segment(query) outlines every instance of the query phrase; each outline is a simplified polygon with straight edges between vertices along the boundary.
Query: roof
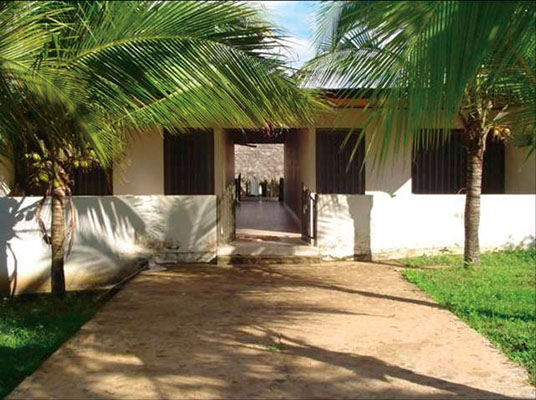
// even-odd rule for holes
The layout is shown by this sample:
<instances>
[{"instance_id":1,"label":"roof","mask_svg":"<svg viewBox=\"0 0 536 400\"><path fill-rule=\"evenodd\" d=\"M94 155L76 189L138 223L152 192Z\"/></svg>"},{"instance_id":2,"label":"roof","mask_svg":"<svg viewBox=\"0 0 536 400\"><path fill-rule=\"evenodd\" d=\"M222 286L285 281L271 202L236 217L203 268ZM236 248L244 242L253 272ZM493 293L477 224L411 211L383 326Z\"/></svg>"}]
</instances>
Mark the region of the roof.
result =
<instances>
[{"instance_id":1,"label":"roof","mask_svg":"<svg viewBox=\"0 0 536 400\"><path fill-rule=\"evenodd\" d=\"M282 144L270 144L265 143L261 144L256 144L255 147L251 146L239 145L235 145L235 176L241 173L242 179L251 179L255 178L260 181L267 180L269 181L273 179L277 180L284 176L284 150Z\"/></svg>"}]
</instances>

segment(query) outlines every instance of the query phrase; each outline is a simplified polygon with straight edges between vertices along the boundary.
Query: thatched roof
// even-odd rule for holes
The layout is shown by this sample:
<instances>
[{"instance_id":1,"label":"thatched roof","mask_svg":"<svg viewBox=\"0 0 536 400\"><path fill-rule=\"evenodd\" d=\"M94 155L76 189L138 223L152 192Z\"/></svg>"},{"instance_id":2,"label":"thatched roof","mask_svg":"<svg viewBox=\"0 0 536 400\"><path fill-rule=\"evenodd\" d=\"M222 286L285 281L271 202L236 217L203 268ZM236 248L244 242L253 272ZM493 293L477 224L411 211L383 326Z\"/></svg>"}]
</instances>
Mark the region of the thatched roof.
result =
<instances>
[{"instance_id":1,"label":"thatched roof","mask_svg":"<svg viewBox=\"0 0 536 400\"><path fill-rule=\"evenodd\" d=\"M255 147L240 145L235 145L235 176L241 175L243 179L251 179L255 178L260 181L267 180L269 181L273 179L277 180L284 176L284 144L256 144Z\"/></svg>"}]
</instances>

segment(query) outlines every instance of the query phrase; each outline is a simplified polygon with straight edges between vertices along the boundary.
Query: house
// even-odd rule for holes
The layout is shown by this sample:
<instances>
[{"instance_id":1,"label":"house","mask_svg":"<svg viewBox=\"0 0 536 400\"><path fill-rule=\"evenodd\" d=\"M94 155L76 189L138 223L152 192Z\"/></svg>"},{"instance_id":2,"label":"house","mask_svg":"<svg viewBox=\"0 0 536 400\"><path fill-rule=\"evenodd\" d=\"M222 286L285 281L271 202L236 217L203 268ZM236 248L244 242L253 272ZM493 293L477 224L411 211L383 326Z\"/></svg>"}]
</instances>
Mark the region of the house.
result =
<instances>
[{"instance_id":1,"label":"house","mask_svg":"<svg viewBox=\"0 0 536 400\"><path fill-rule=\"evenodd\" d=\"M76 187L74 200L77 228L72 252L65 263L68 287L83 287L117 280L129 270L134 260L157 254L160 261L210 262L218 255L218 249L235 242L234 170L234 144L279 143L284 145L284 206L304 241L299 247L308 246L323 258L394 258L441 251L459 252L463 249L464 179L465 162L457 126L453 127L450 141L439 148L411 154L410 149L389 156L381 170L367 162L360 168L371 137L365 133L366 143L359 144L353 164L348 165L349 146L340 151L340 146L348 131L361 129L369 113L357 102L345 102L332 113L318 116L314 124L272 132L219 127L173 137L158 127L135 137L127 151L127 165L115 168L107 179L101 172L81 176ZM507 143L490 143L485 160L480 233L481 247L485 250L533 245L535 240L536 178L535 154L526 159L526 150ZM0 200L0 217L1 221L0 290L15 292L45 289L48 283L50 249L43 243L35 216L35 207L39 197L5 197ZM14 172L4 165L1 172L4 188L13 184ZM253 241L251 245L269 252L269 247ZM240 246L234 246L232 251L240 252Z\"/></svg>"}]
</instances>

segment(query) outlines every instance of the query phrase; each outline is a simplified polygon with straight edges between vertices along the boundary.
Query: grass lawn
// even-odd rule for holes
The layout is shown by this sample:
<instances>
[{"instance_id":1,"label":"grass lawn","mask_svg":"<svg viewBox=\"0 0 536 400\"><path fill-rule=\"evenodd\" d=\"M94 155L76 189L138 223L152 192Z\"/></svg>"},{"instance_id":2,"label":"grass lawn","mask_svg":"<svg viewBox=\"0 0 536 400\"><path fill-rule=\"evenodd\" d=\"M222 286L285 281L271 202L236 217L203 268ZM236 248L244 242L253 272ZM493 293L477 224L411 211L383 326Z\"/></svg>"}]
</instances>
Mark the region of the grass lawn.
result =
<instances>
[{"instance_id":1,"label":"grass lawn","mask_svg":"<svg viewBox=\"0 0 536 400\"><path fill-rule=\"evenodd\" d=\"M525 251L513 251L482 254L482 268L468 270L462 267L462 256L445 255L434 257L418 257L404 260L404 264L408 267L403 273L406 278L426 292L440 304L451 311L487 338L512 359L528 369L532 385L536 383L536 293L535 284L536 262L536 249ZM444 268L421 269L422 266L444 265Z\"/></svg>"},{"instance_id":2,"label":"grass lawn","mask_svg":"<svg viewBox=\"0 0 536 400\"><path fill-rule=\"evenodd\" d=\"M103 301L103 294L94 292L68 293L62 303L46 294L32 295L24 295L13 298L0 299L0 398L2 398L14 388L22 379L30 374L51 354L84 323L92 317Z\"/></svg>"}]
</instances>

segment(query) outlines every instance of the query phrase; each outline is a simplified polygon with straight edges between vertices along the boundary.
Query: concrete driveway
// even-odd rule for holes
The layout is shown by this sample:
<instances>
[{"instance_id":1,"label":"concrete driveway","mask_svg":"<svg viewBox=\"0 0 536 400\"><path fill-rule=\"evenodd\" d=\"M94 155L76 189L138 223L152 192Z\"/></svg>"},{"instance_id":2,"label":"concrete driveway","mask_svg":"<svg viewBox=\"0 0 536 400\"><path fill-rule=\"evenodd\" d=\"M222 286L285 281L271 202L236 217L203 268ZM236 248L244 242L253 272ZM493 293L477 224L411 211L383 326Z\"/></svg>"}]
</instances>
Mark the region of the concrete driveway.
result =
<instances>
[{"instance_id":1,"label":"concrete driveway","mask_svg":"<svg viewBox=\"0 0 536 400\"><path fill-rule=\"evenodd\" d=\"M421 292L403 279L395 268L378 264L346 262L325 264L226 267L210 266L181 266L159 273L144 272L129 283L88 323L12 393L11 398L234 398L413 398L534 398L534 388L526 385L527 373L510 362L483 338L447 311L441 309Z\"/></svg>"}]
</instances>

